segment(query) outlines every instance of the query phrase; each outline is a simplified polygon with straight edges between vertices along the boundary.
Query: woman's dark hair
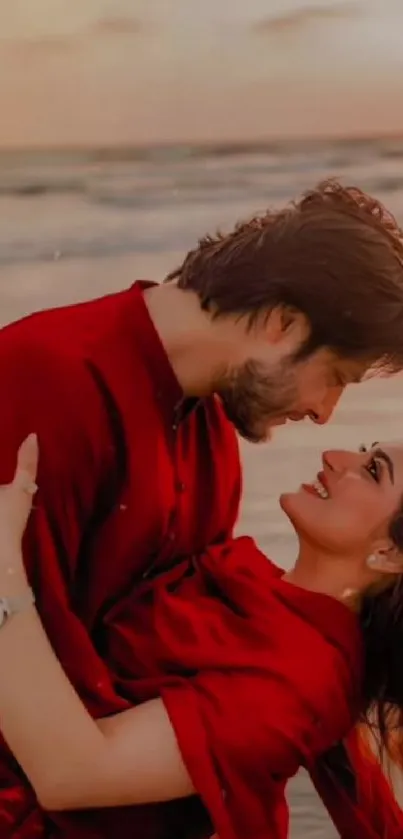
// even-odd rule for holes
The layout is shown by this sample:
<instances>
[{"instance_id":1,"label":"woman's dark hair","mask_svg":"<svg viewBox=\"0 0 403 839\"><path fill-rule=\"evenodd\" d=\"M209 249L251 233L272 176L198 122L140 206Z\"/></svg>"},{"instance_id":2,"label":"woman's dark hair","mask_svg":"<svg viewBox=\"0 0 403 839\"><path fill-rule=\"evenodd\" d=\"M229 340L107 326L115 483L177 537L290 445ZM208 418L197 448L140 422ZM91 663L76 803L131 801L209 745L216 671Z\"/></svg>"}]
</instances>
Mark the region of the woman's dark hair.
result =
<instances>
[{"instance_id":1,"label":"woman's dark hair","mask_svg":"<svg viewBox=\"0 0 403 839\"><path fill-rule=\"evenodd\" d=\"M364 640L365 663L364 672L363 698L365 703L363 711L364 721L376 731L376 738L381 748L388 751L391 730L403 729L403 575L399 575L393 585L373 596L368 595L363 602L360 616ZM389 528L389 535L396 548L403 554L403 503L391 521Z\"/></svg>"},{"instance_id":2,"label":"woman's dark hair","mask_svg":"<svg viewBox=\"0 0 403 839\"><path fill-rule=\"evenodd\" d=\"M301 350L302 357L321 347L328 347L341 357L362 360L368 364L377 364L385 371L401 369L403 363L403 237L397 222L381 203L355 187L344 188L334 179L322 183L283 210L267 212L237 225L231 233L203 237L196 248L188 253L182 264L166 278L166 282L175 281L179 288L193 291L198 295L202 308L217 317L233 314L246 318L250 324L277 306L291 307L305 314L310 325L310 337Z\"/></svg>"},{"instance_id":3,"label":"woman's dark hair","mask_svg":"<svg viewBox=\"0 0 403 839\"><path fill-rule=\"evenodd\" d=\"M385 756L390 755L396 742L403 748L403 573L391 586L376 594L365 597L361 606L360 619L364 640L364 658L363 704L360 722L364 723L373 735L373 743L379 750L378 755L381 762ZM327 768L350 795L354 797L356 790L356 779L346 750L343 744L339 743L322 758L321 763ZM400 508L391 520L389 527L389 535L396 548L403 554L403 499ZM403 751L399 761L403 760Z\"/></svg>"}]
</instances>

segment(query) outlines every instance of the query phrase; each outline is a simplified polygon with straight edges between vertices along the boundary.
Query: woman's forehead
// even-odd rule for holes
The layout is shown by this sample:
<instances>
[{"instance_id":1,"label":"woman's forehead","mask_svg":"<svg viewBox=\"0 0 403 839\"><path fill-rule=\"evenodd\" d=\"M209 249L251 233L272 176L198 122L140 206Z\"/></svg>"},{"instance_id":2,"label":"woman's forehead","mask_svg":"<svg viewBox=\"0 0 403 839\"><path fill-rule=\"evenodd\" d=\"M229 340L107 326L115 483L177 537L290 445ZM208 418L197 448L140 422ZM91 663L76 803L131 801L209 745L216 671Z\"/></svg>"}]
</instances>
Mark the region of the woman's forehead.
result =
<instances>
[{"instance_id":1,"label":"woman's forehead","mask_svg":"<svg viewBox=\"0 0 403 839\"><path fill-rule=\"evenodd\" d=\"M372 443L371 448L378 448L388 452L390 454L394 454L397 456L403 456L403 438L402 440L384 441L376 441Z\"/></svg>"},{"instance_id":2,"label":"woman's forehead","mask_svg":"<svg viewBox=\"0 0 403 839\"><path fill-rule=\"evenodd\" d=\"M401 486L403 482L403 441L384 442L380 441L374 445L374 451L379 450L384 452L393 464L393 470L396 478Z\"/></svg>"}]
</instances>

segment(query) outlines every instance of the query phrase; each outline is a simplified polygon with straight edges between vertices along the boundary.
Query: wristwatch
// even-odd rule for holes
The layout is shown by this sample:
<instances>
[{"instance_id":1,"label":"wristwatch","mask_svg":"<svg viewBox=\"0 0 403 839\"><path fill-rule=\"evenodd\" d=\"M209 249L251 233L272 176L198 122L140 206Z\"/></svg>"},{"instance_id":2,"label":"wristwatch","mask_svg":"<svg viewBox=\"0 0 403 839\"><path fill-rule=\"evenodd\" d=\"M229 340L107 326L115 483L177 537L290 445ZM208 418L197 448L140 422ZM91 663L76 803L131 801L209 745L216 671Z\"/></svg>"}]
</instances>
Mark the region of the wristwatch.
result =
<instances>
[{"instance_id":1,"label":"wristwatch","mask_svg":"<svg viewBox=\"0 0 403 839\"><path fill-rule=\"evenodd\" d=\"M25 611L35 604L35 596L31 588L27 588L26 594L18 597L0 597L0 628L3 627L10 617Z\"/></svg>"}]
</instances>

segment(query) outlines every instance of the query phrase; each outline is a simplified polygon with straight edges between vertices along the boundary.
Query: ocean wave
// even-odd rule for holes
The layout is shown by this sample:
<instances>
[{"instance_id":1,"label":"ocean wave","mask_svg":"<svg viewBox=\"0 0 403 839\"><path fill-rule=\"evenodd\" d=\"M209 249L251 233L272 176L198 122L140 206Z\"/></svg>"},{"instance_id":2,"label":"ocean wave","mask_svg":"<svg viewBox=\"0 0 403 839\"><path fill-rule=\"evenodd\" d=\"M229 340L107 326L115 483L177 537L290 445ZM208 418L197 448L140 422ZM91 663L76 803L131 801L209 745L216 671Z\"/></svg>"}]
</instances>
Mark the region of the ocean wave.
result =
<instances>
[{"instance_id":1,"label":"ocean wave","mask_svg":"<svg viewBox=\"0 0 403 839\"><path fill-rule=\"evenodd\" d=\"M256 204L261 206L261 199L264 207L288 201L292 195L310 187L312 183L312 178L308 179L291 193L290 184L282 185L268 182L260 186L247 182L225 186L217 186L194 184L175 184L163 190L150 186L145 190L139 189L135 184L131 189L121 190L117 189L89 188L83 183L60 184L28 182L16 185L8 185L0 183L0 198L10 197L21 198L46 198L46 196L75 194L81 196L84 201L113 206L122 209L128 208L141 210L155 206L170 206L203 204L207 202L213 205L224 204L231 200L242 200L249 195L256 197ZM359 184L367 191L373 193L394 193L403 189L403 176L366 178L365 183Z\"/></svg>"},{"instance_id":2,"label":"ocean wave","mask_svg":"<svg viewBox=\"0 0 403 839\"><path fill-rule=\"evenodd\" d=\"M179 145L137 148L96 150L84 152L48 152L0 153L0 195L33 196L73 193L82 194L93 200L108 200L108 186L113 201L120 189L124 201L128 193L137 192L141 201L143 190L152 195L179 189L185 198L189 193L234 189L259 189L259 179L272 179L260 185L262 189L271 188L281 195L278 180L291 181L295 176L308 178L340 172L353 175L355 169L378 163L387 165L403 155L403 141L362 141L344 140L330 143L321 141L247 144L222 144L193 146ZM393 181L387 188L394 188Z\"/></svg>"},{"instance_id":3,"label":"ocean wave","mask_svg":"<svg viewBox=\"0 0 403 839\"><path fill-rule=\"evenodd\" d=\"M144 254L151 253L164 253L172 244L158 238L140 240L136 238L130 239L111 238L107 240L103 237L95 237L91 240L77 241L71 241L61 240L56 248L48 244L29 241L23 241L15 242L5 247L0 246L0 266L4 267L16 264L55 262L76 259L106 257L140 253Z\"/></svg>"},{"instance_id":4,"label":"ocean wave","mask_svg":"<svg viewBox=\"0 0 403 839\"><path fill-rule=\"evenodd\" d=\"M403 180L398 161L403 152L403 141L351 141L336 142L275 143L247 145L179 146L59 153L0 153L0 198L3 223L0 229L0 265L24 262L145 252L187 249L208 229L228 229L236 220L272 206L280 206L319 180L336 174L346 182L356 184L389 202L392 209L403 206Z\"/></svg>"},{"instance_id":5,"label":"ocean wave","mask_svg":"<svg viewBox=\"0 0 403 839\"><path fill-rule=\"evenodd\" d=\"M77 180L67 181L63 180L57 181L35 180L25 179L18 182L14 182L0 181L0 196L40 197L50 194L59 194L80 193L85 194L86 191L84 183Z\"/></svg>"},{"instance_id":6,"label":"ocean wave","mask_svg":"<svg viewBox=\"0 0 403 839\"><path fill-rule=\"evenodd\" d=\"M158 184L148 184L146 188L139 186L136 178L132 178L134 183L123 186L111 183L107 186L95 183L89 184L84 181L58 182L35 181L29 180L16 184L5 183L0 180L0 198L44 199L48 196L78 195L84 202L112 206L122 209L148 209L154 207L206 204L225 204L229 201L241 201L250 196L256 198L256 205L266 207L288 201L297 194L311 187L312 183L327 177L340 177L341 165L328 170L315 171L315 177L309 169L302 178L297 170L290 170L283 182L262 170L260 183L251 178L239 178L230 183L221 183L209 178L207 182L172 180L171 184L162 187ZM372 176L368 175L358 178L351 175L343 179L349 183L357 183L368 192L375 193L394 193L403 189L403 175L386 175Z\"/></svg>"}]
</instances>

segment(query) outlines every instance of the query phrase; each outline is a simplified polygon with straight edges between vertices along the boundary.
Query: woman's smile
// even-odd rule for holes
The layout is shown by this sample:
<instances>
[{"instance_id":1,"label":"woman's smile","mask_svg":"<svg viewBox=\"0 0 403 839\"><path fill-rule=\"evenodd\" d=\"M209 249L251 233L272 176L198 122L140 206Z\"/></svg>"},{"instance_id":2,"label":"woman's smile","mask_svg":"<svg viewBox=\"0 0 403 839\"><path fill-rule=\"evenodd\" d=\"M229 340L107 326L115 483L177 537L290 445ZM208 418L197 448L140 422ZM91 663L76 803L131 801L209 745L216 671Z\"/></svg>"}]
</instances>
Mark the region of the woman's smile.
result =
<instances>
[{"instance_id":1,"label":"woman's smile","mask_svg":"<svg viewBox=\"0 0 403 839\"><path fill-rule=\"evenodd\" d=\"M309 484L303 483L301 488L305 491L310 493L324 500L328 499L330 495L327 482L326 477L323 471L318 474L316 480Z\"/></svg>"},{"instance_id":2,"label":"woman's smile","mask_svg":"<svg viewBox=\"0 0 403 839\"><path fill-rule=\"evenodd\" d=\"M387 532L387 523L400 505L403 494L403 446L398 444L382 446L376 443L366 451L362 446L360 451L328 450L322 453L322 468L314 480L302 484L296 492L283 494L280 499L281 507L291 521L298 535L307 543L335 555L351 555L364 557L370 553L373 541L384 537ZM319 510L315 500L332 502Z\"/></svg>"}]
</instances>

